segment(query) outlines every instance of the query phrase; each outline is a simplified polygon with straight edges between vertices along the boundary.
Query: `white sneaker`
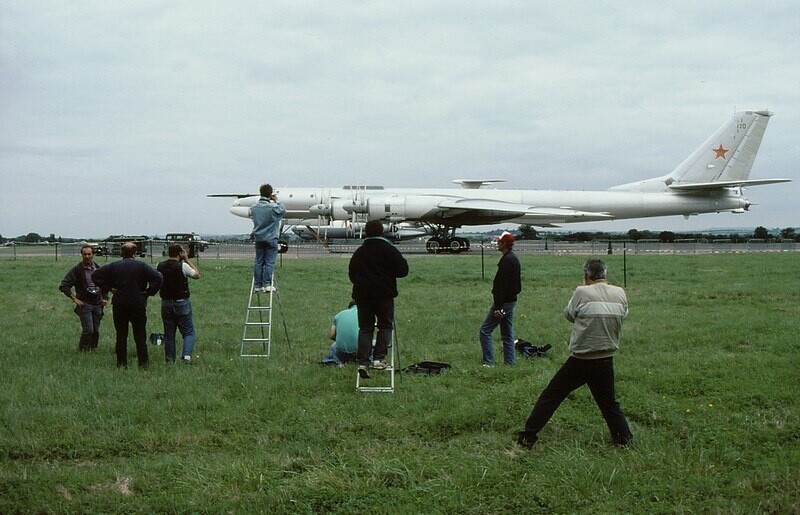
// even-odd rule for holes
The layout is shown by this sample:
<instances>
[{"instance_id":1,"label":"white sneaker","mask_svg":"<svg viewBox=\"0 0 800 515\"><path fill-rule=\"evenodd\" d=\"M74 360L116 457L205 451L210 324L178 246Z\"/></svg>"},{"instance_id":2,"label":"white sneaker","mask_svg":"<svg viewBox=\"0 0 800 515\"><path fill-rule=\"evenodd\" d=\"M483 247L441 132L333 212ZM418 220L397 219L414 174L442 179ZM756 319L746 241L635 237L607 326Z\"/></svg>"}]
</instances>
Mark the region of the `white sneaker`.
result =
<instances>
[{"instance_id":1,"label":"white sneaker","mask_svg":"<svg viewBox=\"0 0 800 515\"><path fill-rule=\"evenodd\" d=\"M271 285L268 285L264 287L263 286L262 291L263 293L272 292L278 291L277 290L277 288Z\"/></svg>"},{"instance_id":2,"label":"white sneaker","mask_svg":"<svg viewBox=\"0 0 800 515\"><path fill-rule=\"evenodd\" d=\"M379 360L374 360L373 363L372 368L378 370L382 370L387 369L388 365L385 361Z\"/></svg>"}]
</instances>

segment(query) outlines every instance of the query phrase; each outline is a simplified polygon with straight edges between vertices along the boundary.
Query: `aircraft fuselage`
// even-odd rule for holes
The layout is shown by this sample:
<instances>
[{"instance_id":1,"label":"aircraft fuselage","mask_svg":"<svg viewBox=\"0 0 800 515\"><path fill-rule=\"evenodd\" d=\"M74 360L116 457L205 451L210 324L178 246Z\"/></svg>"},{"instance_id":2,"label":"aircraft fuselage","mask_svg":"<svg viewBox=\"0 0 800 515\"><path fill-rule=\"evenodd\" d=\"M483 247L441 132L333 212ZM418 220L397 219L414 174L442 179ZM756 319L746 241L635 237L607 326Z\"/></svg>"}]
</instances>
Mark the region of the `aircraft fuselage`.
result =
<instances>
[{"instance_id":1,"label":"aircraft fuselage","mask_svg":"<svg viewBox=\"0 0 800 515\"><path fill-rule=\"evenodd\" d=\"M288 210L284 216L287 224L304 225L317 225L320 219L345 221L354 218L379 219L391 222L418 221L451 226L482 225L500 222L509 222L536 225L678 215L685 215L729 211L741 211L747 208L747 202L738 188L699 193L600 191L514 190L417 189L405 188L354 190L339 188L283 188L275 192ZM534 215L516 213L499 209L463 209L438 207L444 202L473 198L479 190L481 200L495 201L498 208L504 205L525 205L542 209ZM249 217L249 207L259 200L257 196L237 199L230 211L237 216ZM554 208L555 213L547 213L547 208Z\"/></svg>"}]
</instances>

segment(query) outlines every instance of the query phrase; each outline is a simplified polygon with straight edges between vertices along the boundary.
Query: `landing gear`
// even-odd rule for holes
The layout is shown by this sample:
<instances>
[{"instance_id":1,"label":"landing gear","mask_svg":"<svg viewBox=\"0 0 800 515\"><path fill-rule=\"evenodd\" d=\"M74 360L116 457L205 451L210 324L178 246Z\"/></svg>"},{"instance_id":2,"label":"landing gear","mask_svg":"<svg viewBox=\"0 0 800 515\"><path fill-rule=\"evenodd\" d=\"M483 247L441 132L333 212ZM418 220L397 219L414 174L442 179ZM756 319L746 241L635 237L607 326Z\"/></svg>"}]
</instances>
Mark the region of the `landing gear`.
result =
<instances>
[{"instance_id":1,"label":"landing gear","mask_svg":"<svg viewBox=\"0 0 800 515\"><path fill-rule=\"evenodd\" d=\"M469 251L470 247L470 242L466 238L458 237L447 237L435 236L426 241L426 249L428 253L435 254L444 252L457 253Z\"/></svg>"}]
</instances>

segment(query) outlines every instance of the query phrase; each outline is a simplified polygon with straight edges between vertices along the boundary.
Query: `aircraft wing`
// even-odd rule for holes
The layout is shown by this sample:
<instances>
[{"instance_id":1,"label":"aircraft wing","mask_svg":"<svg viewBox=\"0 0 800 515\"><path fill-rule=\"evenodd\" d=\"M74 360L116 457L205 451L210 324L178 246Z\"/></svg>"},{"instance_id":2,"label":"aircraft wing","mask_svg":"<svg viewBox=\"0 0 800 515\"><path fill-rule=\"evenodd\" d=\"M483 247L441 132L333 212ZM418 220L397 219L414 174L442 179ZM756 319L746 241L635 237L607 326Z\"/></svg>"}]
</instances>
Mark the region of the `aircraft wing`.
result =
<instances>
[{"instance_id":1,"label":"aircraft wing","mask_svg":"<svg viewBox=\"0 0 800 515\"><path fill-rule=\"evenodd\" d=\"M468 211L484 211L506 213L513 217L524 216L531 218L558 219L578 218L585 217L612 219L612 215L604 212L592 212L575 210L568 207L539 207L521 204L517 204L489 199L449 199L439 203L438 207Z\"/></svg>"},{"instance_id":2,"label":"aircraft wing","mask_svg":"<svg viewBox=\"0 0 800 515\"><path fill-rule=\"evenodd\" d=\"M708 182L700 183L678 184L670 184L669 188L674 190L683 191L693 191L714 190L724 188L743 187L788 182L792 180L779 178L780 179L764 179L725 181Z\"/></svg>"},{"instance_id":3,"label":"aircraft wing","mask_svg":"<svg viewBox=\"0 0 800 515\"><path fill-rule=\"evenodd\" d=\"M208 194L207 197L214 197L235 198L244 198L248 197L259 196L259 194L255 194L250 193L246 194Z\"/></svg>"}]
</instances>

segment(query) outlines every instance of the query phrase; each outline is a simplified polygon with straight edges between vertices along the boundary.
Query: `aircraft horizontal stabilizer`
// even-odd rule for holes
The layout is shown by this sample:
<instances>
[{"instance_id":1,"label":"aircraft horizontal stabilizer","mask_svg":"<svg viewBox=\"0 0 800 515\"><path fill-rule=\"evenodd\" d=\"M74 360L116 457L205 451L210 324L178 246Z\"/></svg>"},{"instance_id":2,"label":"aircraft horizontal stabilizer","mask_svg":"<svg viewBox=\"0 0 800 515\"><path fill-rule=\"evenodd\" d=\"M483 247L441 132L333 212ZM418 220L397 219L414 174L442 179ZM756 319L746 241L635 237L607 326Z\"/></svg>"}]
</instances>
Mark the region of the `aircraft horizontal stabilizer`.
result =
<instances>
[{"instance_id":1,"label":"aircraft horizontal stabilizer","mask_svg":"<svg viewBox=\"0 0 800 515\"><path fill-rule=\"evenodd\" d=\"M258 194L250 193L246 194L208 194L207 197L213 197L234 198L240 198L255 197L259 196Z\"/></svg>"},{"instance_id":2,"label":"aircraft horizontal stabilizer","mask_svg":"<svg viewBox=\"0 0 800 515\"><path fill-rule=\"evenodd\" d=\"M669 189L681 191L692 191L715 190L724 188L743 187L778 183L791 182L790 179L781 179L762 179L726 181L706 182L700 183L678 184L671 184Z\"/></svg>"}]
</instances>

